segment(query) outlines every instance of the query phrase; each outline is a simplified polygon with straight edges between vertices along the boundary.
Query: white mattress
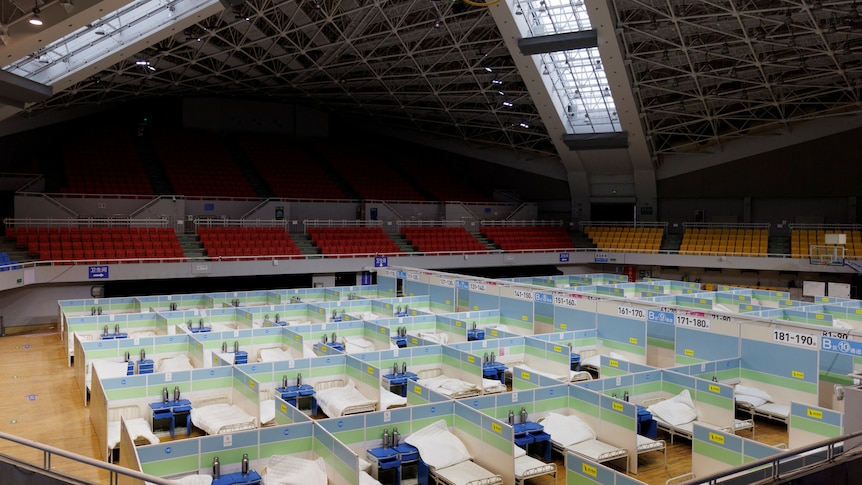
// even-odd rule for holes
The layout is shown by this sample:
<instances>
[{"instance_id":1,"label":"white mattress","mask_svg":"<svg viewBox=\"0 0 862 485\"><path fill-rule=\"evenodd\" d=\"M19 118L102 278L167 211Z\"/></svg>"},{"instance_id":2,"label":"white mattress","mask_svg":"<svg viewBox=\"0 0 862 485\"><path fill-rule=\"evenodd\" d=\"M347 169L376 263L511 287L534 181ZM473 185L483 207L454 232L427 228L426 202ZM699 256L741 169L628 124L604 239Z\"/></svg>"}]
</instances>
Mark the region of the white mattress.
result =
<instances>
[{"instance_id":1,"label":"white mattress","mask_svg":"<svg viewBox=\"0 0 862 485\"><path fill-rule=\"evenodd\" d=\"M170 358L161 359L158 364L156 371L160 373L193 370L193 367L190 362L188 356L184 355L177 355Z\"/></svg>"},{"instance_id":2,"label":"white mattress","mask_svg":"<svg viewBox=\"0 0 862 485\"><path fill-rule=\"evenodd\" d=\"M399 394L396 394L381 386L379 390L381 398L380 401L380 410L385 410L391 407L403 406L407 404L407 398L403 397Z\"/></svg>"},{"instance_id":3,"label":"white mattress","mask_svg":"<svg viewBox=\"0 0 862 485\"><path fill-rule=\"evenodd\" d=\"M524 455L514 459L515 472L515 476L519 479L532 477L554 472L556 469L556 465L545 463L528 455Z\"/></svg>"},{"instance_id":4,"label":"white mattress","mask_svg":"<svg viewBox=\"0 0 862 485\"><path fill-rule=\"evenodd\" d=\"M637 435L637 447L638 453L655 450L664 449L666 445L664 441L652 439L642 435Z\"/></svg>"},{"instance_id":5,"label":"white mattress","mask_svg":"<svg viewBox=\"0 0 862 485\"><path fill-rule=\"evenodd\" d=\"M787 418L790 413L790 407L785 405L770 402L756 407L756 410L761 413L783 418Z\"/></svg>"},{"instance_id":6,"label":"white mattress","mask_svg":"<svg viewBox=\"0 0 862 485\"><path fill-rule=\"evenodd\" d=\"M92 367L96 368L96 371L100 379L119 377L125 377L128 372L128 362L120 362L101 360L94 360L92 363ZM87 389L90 389L90 387L92 376L92 372L85 377Z\"/></svg>"},{"instance_id":7,"label":"white mattress","mask_svg":"<svg viewBox=\"0 0 862 485\"><path fill-rule=\"evenodd\" d=\"M343 339L345 347L345 352L349 354L353 353L372 352L376 350L374 343L370 340L360 336L348 336Z\"/></svg>"},{"instance_id":8,"label":"white mattress","mask_svg":"<svg viewBox=\"0 0 862 485\"><path fill-rule=\"evenodd\" d=\"M261 401L260 406L260 420L261 424L265 424L275 420L275 400L271 399L267 400Z\"/></svg>"},{"instance_id":9,"label":"white mattress","mask_svg":"<svg viewBox=\"0 0 862 485\"><path fill-rule=\"evenodd\" d=\"M322 458L311 460L305 459L290 455L272 455L261 471L261 482L267 485L327 485L326 464Z\"/></svg>"},{"instance_id":10,"label":"white mattress","mask_svg":"<svg viewBox=\"0 0 862 485\"><path fill-rule=\"evenodd\" d=\"M444 395L449 396L459 393L471 391L478 391L479 389L474 385L458 379L449 377L445 375L439 375L439 376L426 379L418 379L417 383L429 389Z\"/></svg>"},{"instance_id":11,"label":"white mattress","mask_svg":"<svg viewBox=\"0 0 862 485\"><path fill-rule=\"evenodd\" d=\"M467 460L446 468L434 470L438 476L455 485L463 485L475 481L481 481L485 484L495 484L503 482L502 477L491 472L471 461Z\"/></svg>"},{"instance_id":12,"label":"white mattress","mask_svg":"<svg viewBox=\"0 0 862 485\"><path fill-rule=\"evenodd\" d=\"M191 411L191 418L194 425L203 430L210 435L220 434L225 428L237 428L250 429L256 427L256 419L246 413L240 408L236 406L222 403L201 407L193 407Z\"/></svg>"},{"instance_id":13,"label":"white mattress","mask_svg":"<svg viewBox=\"0 0 862 485\"><path fill-rule=\"evenodd\" d=\"M360 391L356 389L354 384L351 380L348 384L342 387L327 389L315 392L319 408L330 417L342 416L344 412L347 408L352 406L377 404L376 400L370 399L363 395Z\"/></svg>"},{"instance_id":14,"label":"white mattress","mask_svg":"<svg viewBox=\"0 0 862 485\"><path fill-rule=\"evenodd\" d=\"M268 348L266 349L259 349L259 362L289 361L294 360L290 351L278 348Z\"/></svg>"},{"instance_id":15,"label":"white mattress","mask_svg":"<svg viewBox=\"0 0 862 485\"><path fill-rule=\"evenodd\" d=\"M150 423L146 420L142 418L133 418L125 420L127 430L132 440L134 441L140 438L144 438L151 444L156 444L160 442L159 438L154 434L150 428ZM119 444L120 438L120 421L112 421L107 423L108 425L107 434L108 448L113 449Z\"/></svg>"},{"instance_id":16,"label":"white mattress","mask_svg":"<svg viewBox=\"0 0 862 485\"><path fill-rule=\"evenodd\" d=\"M568 446L567 449L585 456L594 460L598 460L601 456L609 453L614 454L625 450L620 448L595 439L588 440Z\"/></svg>"}]
</instances>

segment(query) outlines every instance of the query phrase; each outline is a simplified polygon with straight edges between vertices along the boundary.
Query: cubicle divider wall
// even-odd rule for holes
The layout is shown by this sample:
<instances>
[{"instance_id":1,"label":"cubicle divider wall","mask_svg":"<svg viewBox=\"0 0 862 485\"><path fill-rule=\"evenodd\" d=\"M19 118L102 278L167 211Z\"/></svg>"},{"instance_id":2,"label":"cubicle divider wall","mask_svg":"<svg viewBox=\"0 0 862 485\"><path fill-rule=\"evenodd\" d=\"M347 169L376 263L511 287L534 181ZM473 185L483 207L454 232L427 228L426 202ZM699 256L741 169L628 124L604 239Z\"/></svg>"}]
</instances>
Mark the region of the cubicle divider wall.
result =
<instances>
[{"instance_id":1,"label":"cubicle divider wall","mask_svg":"<svg viewBox=\"0 0 862 485\"><path fill-rule=\"evenodd\" d=\"M849 338L839 338L823 335L821 339L820 357L819 392L820 396L819 405L840 411L844 411L844 387L858 384L862 370L862 344L856 336Z\"/></svg>"},{"instance_id":2,"label":"cubicle divider wall","mask_svg":"<svg viewBox=\"0 0 862 485\"><path fill-rule=\"evenodd\" d=\"M399 282L398 271L393 268L382 268L377 271L377 278L378 294L385 295L392 297L403 296L398 293Z\"/></svg>"},{"instance_id":3,"label":"cubicle divider wall","mask_svg":"<svg viewBox=\"0 0 862 485\"><path fill-rule=\"evenodd\" d=\"M175 334L175 330L162 315L155 313L114 313L101 315L73 316L66 318L66 325L67 333L63 334L67 342L67 355L69 367L73 365L74 351L74 335L78 335L81 341L93 341L121 339L131 339L161 335Z\"/></svg>"},{"instance_id":4,"label":"cubicle divider wall","mask_svg":"<svg viewBox=\"0 0 862 485\"><path fill-rule=\"evenodd\" d=\"M524 285L512 285L502 284L498 285L499 299L500 323L507 326L511 332L523 335L531 335L537 332L535 320L535 310L536 288Z\"/></svg>"},{"instance_id":5,"label":"cubicle divider wall","mask_svg":"<svg viewBox=\"0 0 862 485\"><path fill-rule=\"evenodd\" d=\"M788 425L788 445L790 449L794 449L844 435L844 413L821 407L792 402L790 406L790 417Z\"/></svg>"},{"instance_id":6,"label":"cubicle divider wall","mask_svg":"<svg viewBox=\"0 0 862 485\"><path fill-rule=\"evenodd\" d=\"M344 286L324 288L324 297L325 301L329 301L350 300L362 298L368 299L385 298L391 295L382 294L378 292L377 285L354 285L352 286Z\"/></svg>"},{"instance_id":7,"label":"cubicle divider wall","mask_svg":"<svg viewBox=\"0 0 862 485\"><path fill-rule=\"evenodd\" d=\"M819 355L820 335L813 330L804 332L799 326L784 326L774 322L769 325L747 324L741 326L740 337L740 384L759 388L768 393L777 404L788 405L792 401L813 405L818 405Z\"/></svg>"},{"instance_id":8,"label":"cubicle divider wall","mask_svg":"<svg viewBox=\"0 0 862 485\"><path fill-rule=\"evenodd\" d=\"M429 285L431 281L431 272L414 269L405 269L405 275L403 283L403 293L405 297L425 296L429 296Z\"/></svg>"},{"instance_id":9,"label":"cubicle divider wall","mask_svg":"<svg viewBox=\"0 0 862 485\"><path fill-rule=\"evenodd\" d=\"M514 429L503 420L494 418L468 406L461 402L455 402L452 432L463 442L474 462L483 468L502 477L504 485L514 485L515 481L514 454L515 449L514 440Z\"/></svg>"},{"instance_id":10,"label":"cubicle divider wall","mask_svg":"<svg viewBox=\"0 0 862 485\"><path fill-rule=\"evenodd\" d=\"M436 312L452 312L456 311L455 286L455 276L444 275L436 273L428 276L428 288L429 304L431 309ZM418 295L420 293L414 292Z\"/></svg>"},{"instance_id":11,"label":"cubicle divider wall","mask_svg":"<svg viewBox=\"0 0 862 485\"><path fill-rule=\"evenodd\" d=\"M589 484L612 485L646 485L646 484L623 473L591 461L578 454L571 452L566 452L565 456L566 474L566 485L584 485Z\"/></svg>"},{"instance_id":12,"label":"cubicle divider wall","mask_svg":"<svg viewBox=\"0 0 862 485\"><path fill-rule=\"evenodd\" d=\"M250 376L233 367L220 367L162 374L153 374L101 379L96 379L98 370L94 372L93 387L91 399L92 403L90 416L99 444L109 457L117 439L110 436L111 422L116 422L123 418L143 418L152 421L154 405L164 403L164 393L168 392L168 401L176 402L174 392L179 392L180 398L188 401L187 407L198 410L213 403L230 405L234 416L245 416L244 420L235 419L230 423L215 424L211 427L201 428L209 434L221 434L258 427L260 415L259 383ZM172 434L174 418L170 417Z\"/></svg>"},{"instance_id":13,"label":"cubicle divider wall","mask_svg":"<svg viewBox=\"0 0 862 485\"><path fill-rule=\"evenodd\" d=\"M696 423L693 428L692 445L692 472L695 477L708 476L746 463L778 454L784 450L735 435L729 432L701 425ZM764 476L764 472L755 470L736 476L740 480L736 483L752 483L764 479L771 478L771 468L768 474Z\"/></svg>"},{"instance_id":14,"label":"cubicle divider wall","mask_svg":"<svg viewBox=\"0 0 862 485\"><path fill-rule=\"evenodd\" d=\"M432 310L429 297L425 295L419 296L411 296L394 298L390 297L379 298L373 300L373 312L383 317L380 318L397 317L405 317L416 316L434 313L439 313Z\"/></svg>"},{"instance_id":15,"label":"cubicle divider wall","mask_svg":"<svg viewBox=\"0 0 862 485\"><path fill-rule=\"evenodd\" d=\"M687 311L675 313L674 321L675 335L674 340L675 364L689 364L737 357L739 353L739 324L729 315Z\"/></svg>"},{"instance_id":16,"label":"cubicle divider wall","mask_svg":"<svg viewBox=\"0 0 862 485\"><path fill-rule=\"evenodd\" d=\"M83 342L76 337L73 342L78 357L75 361L74 374L82 394L82 402L86 407L94 378L92 370L95 362L102 361L109 364L104 367L111 367L110 371L103 369L102 378L158 372L159 364L164 360L184 356L188 356L188 367L205 367L203 363L194 352L197 346L196 342L188 335L163 335L163 336L92 341ZM129 362L125 362L125 352L129 353ZM142 350L146 359L141 363ZM143 364L147 365L146 370Z\"/></svg>"},{"instance_id":17,"label":"cubicle divider wall","mask_svg":"<svg viewBox=\"0 0 862 485\"><path fill-rule=\"evenodd\" d=\"M654 285L661 285L664 289L664 293L675 295L689 294L694 293L699 291L701 287L700 283L694 282L668 280L657 278L644 278L642 282Z\"/></svg>"},{"instance_id":18,"label":"cubicle divider wall","mask_svg":"<svg viewBox=\"0 0 862 485\"><path fill-rule=\"evenodd\" d=\"M238 307L261 306L275 303L271 297L276 295L266 290L256 290L252 291L215 292L209 294L213 299L214 303L214 307Z\"/></svg>"},{"instance_id":19,"label":"cubicle divider wall","mask_svg":"<svg viewBox=\"0 0 862 485\"><path fill-rule=\"evenodd\" d=\"M620 354L625 360L643 364L647 363L647 355L646 318L649 307L625 300L612 300L596 301L596 327L600 353L613 351Z\"/></svg>"},{"instance_id":20,"label":"cubicle divider wall","mask_svg":"<svg viewBox=\"0 0 862 485\"><path fill-rule=\"evenodd\" d=\"M496 280L482 279L460 279L456 280L456 286L457 296L460 308L467 311L496 310L500 309L500 286Z\"/></svg>"}]
</instances>

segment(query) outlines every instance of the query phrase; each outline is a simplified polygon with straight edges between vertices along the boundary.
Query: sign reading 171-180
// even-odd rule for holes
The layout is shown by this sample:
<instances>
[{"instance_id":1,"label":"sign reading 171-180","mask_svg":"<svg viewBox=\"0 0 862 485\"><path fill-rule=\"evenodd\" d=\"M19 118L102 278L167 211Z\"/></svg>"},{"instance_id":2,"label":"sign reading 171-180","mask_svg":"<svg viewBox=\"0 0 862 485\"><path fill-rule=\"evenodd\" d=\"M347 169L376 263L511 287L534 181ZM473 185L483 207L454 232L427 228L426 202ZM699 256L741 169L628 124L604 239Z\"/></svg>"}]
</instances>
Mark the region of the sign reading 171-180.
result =
<instances>
[{"instance_id":1,"label":"sign reading 171-180","mask_svg":"<svg viewBox=\"0 0 862 485\"><path fill-rule=\"evenodd\" d=\"M676 314L674 318L677 326L689 327L699 329L708 330L711 325L711 319L703 316L688 314Z\"/></svg>"}]
</instances>

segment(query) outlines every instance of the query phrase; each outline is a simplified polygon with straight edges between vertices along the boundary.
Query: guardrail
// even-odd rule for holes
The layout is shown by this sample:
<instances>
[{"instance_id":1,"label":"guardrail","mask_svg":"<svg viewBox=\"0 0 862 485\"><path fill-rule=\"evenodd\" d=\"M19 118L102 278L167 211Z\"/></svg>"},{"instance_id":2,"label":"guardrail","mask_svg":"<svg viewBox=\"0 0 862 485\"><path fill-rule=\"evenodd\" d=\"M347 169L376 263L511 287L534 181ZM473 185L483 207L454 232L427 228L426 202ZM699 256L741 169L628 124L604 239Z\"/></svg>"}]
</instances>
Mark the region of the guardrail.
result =
<instances>
[{"instance_id":1,"label":"guardrail","mask_svg":"<svg viewBox=\"0 0 862 485\"><path fill-rule=\"evenodd\" d=\"M27 450L40 452L42 462L31 462L18 457L24 453L10 454L6 451L3 455L3 461L29 468L39 473L81 481L85 483L92 483L99 477L78 477L54 467L54 457L61 457L92 468L93 474L98 475L100 471L108 474L110 484L118 484L121 476L130 478L158 485L176 485L176 481L157 477L88 457L6 433L0 431L0 440L17 444L22 446Z\"/></svg>"}]
</instances>

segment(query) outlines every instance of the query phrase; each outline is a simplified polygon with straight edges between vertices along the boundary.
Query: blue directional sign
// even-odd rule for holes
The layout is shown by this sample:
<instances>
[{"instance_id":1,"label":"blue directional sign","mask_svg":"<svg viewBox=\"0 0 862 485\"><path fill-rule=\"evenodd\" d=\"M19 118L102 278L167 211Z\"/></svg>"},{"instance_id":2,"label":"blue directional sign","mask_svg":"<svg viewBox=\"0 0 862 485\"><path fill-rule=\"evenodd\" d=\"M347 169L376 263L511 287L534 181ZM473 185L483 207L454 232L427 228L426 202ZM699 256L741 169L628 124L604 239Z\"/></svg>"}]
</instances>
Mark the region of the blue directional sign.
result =
<instances>
[{"instance_id":1,"label":"blue directional sign","mask_svg":"<svg viewBox=\"0 0 862 485\"><path fill-rule=\"evenodd\" d=\"M457 289L469 289L469 283L468 281L456 280L456 285Z\"/></svg>"},{"instance_id":2,"label":"blue directional sign","mask_svg":"<svg viewBox=\"0 0 862 485\"><path fill-rule=\"evenodd\" d=\"M862 343L838 338L822 336L821 339L821 350L828 351L856 356L862 356Z\"/></svg>"},{"instance_id":3,"label":"blue directional sign","mask_svg":"<svg viewBox=\"0 0 862 485\"><path fill-rule=\"evenodd\" d=\"M559 256L559 262L564 263L569 261L570 254L568 253L560 253Z\"/></svg>"},{"instance_id":4,"label":"blue directional sign","mask_svg":"<svg viewBox=\"0 0 862 485\"><path fill-rule=\"evenodd\" d=\"M674 313L654 310L647 310L647 318L648 322L652 322L668 324L673 325L675 322L675 317Z\"/></svg>"},{"instance_id":5,"label":"blue directional sign","mask_svg":"<svg viewBox=\"0 0 862 485\"><path fill-rule=\"evenodd\" d=\"M88 266L88 279L107 279L109 276L109 268L106 264L102 266Z\"/></svg>"},{"instance_id":6,"label":"blue directional sign","mask_svg":"<svg viewBox=\"0 0 862 485\"><path fill-rule=\"evenodd\" d=\"M539 292L535 292L534 295L535 301L536 303L553 304L553 295L551 294L543 293Z\"/></svg>"},{"instance_id":7,"label":"blue directional sign","mask_svg":"<svg viewBox=\"0 0 862 485\"><path fill-rule=\"evenodd\" d=\"M374 259L374 267L388 267L388 257L386 256L376 256Z\"/></svg>"}]
</instances>

